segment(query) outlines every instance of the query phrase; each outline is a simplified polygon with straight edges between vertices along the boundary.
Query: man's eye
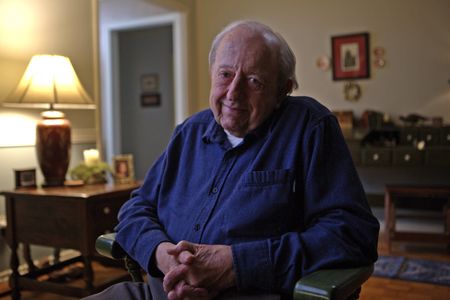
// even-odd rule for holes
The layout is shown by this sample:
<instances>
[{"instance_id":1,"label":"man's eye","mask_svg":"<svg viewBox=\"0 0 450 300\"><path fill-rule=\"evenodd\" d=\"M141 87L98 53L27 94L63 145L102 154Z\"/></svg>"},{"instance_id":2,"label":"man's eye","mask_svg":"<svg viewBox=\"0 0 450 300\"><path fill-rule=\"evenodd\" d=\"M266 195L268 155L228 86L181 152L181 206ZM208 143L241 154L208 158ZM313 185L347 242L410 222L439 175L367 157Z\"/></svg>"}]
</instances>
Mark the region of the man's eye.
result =
<instances>
[{"instance_id":1,"label":"man's eye","mask_svg":"<svg viewBox=\"0 0 450 300\"><path fill-rule=\"evenodd\" d=\"M258 78L250 77L248 81L249 81L249 84L251 88L258 90L263 88L263 86L262 82L257 79Z\"/></svg>"},{"instance_id":2,"label":"man's eye","mask_svg":"<svg viewBox=\"0 0 450 300\"><path fill-rule=\"evenodd\" d=\"M221 71L223 72L219 72L219 77L224 78L222 79L227 79L232 77L232 76L231 72Z\"/></svg>"}]
</instances>

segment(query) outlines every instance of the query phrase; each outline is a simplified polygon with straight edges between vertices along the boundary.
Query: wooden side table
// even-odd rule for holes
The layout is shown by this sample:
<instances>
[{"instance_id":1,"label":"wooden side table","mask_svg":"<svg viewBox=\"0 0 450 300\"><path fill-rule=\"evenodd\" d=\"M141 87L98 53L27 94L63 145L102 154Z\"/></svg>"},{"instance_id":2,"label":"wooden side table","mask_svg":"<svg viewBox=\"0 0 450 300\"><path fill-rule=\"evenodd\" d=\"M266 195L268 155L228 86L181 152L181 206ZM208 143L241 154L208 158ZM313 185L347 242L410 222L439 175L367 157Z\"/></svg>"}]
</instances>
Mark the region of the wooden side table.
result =
<instances>
[{"instance_id":1,"label":"wooden side table","mask_svg":"<svg viewBox=\"0 0 450 300\"><path fill-rule=\"evenodd\" d=\"M135 182L127 184L99 184L74 187L24 188L2 192L6 199L6 212L7 216L6 239L11 249L11 274L12 299L20 299L20 289L27 289L41 290L74 297L83 297L101 290L107 286L123 279L115 279L100 286L93 286L94 275L91 264L92 259L100 259L95 250L95 239L101 234L112 231L117 222L117 213L123 203L129 199L131 191L139 187L139 183ZM34 266L31 259L27 259L30 272L21 276L18 271L19 261L17 252L19 243L32 244L57 248L74 249L79 251L81 255L63 262L56 263L49 267L40 269ZM61 268L78 261L84 262L84 276L85 286L80 288L52 282L38 280L39 276Z\"/></svg>"},{"instance_id":2,"label":"wooden side table","mask_svg":"<svg viewBox=\"0 0 450 300\"><path fill-rule=\"evenodd\" d=\"M437 243L450 245L450 186L433 186L401 185L387 185L385 189L385 235L388 254L391 250L391 245L393 241L403 241L418 242ZM396 201L400 198L404 198L406 197L427 199L432 202L435 199L446 199L447 201L443 208L443 215L445 226L445 233L429 233L405 231L400 232L396 230Z\"/></svg>"}]
</instances>

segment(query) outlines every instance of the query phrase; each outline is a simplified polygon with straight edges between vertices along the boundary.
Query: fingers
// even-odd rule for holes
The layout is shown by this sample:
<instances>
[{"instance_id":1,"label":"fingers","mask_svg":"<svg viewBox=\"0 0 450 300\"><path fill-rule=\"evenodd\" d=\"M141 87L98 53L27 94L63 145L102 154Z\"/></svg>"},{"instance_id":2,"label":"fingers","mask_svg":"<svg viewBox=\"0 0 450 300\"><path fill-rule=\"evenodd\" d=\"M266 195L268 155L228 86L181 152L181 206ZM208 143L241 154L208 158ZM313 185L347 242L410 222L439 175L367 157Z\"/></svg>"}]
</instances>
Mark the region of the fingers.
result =
<instances>
[{"instance_id":1,"label":"fingers","mask_svg":"<svg viewBox=\"0 0 450 300\"><path fill-rule=\"evenodd\" d=\"M181 264L176 267L171 269L165 276L163 282L163 287L165 292L167 293L175 288L175 287L179 282L183 281L183 283L187 275L188 269L189 268L185 265Z\"/></svg>"},{"instance_id":2,"label":"fingers","mask_svg":"<svg viewBox=\"0 0 450 300\"><path fill-rule=\"evenodd\" d=\"M191 243L187 241L181 241L173 248L171 248L167 250L167 253L173 255L178 255L182 252L184 251L188 251L192 253L193 254L195 254L196 250L196 244Z\"/></svg>"},{"instance_id":3,"label":"fingers","mask_svg":"<svg viewBox=\"0 0 450 300\"><path fill-rule=\"evenodd\" d=\"M186 251L184 251L179 254L178 259L179 263L183 264L190 265L194 262L195 257L193 253Z\"/></svg>"},{"instance_id":4,"label":"fingers","mask_svg":"<svg viewBox=\"0 0 450 300\"><path fill-rule=\"evenodd\" d=\"M184 281L179 281L181 282L178 282L173 290L169 291L168 295L168 299L171 300L180 300L193 299L197 300L202 299L209 299L207 290L203 288L200 288L194 287L185 283Z\"/></svg>"},{"instance_id":5,"label":"fingers","mask_svg":"<svg viewBox=\"0 0 450 300\"><path fill-rule=\"evenodd\" d=\"M197 245L186 241L181 241L174 247L168 248L166 253L173 256L177 256L179 263L184 264L191 264L194 260L195 256L194 256L197 249Z\"/></svg>"}]
</instances>

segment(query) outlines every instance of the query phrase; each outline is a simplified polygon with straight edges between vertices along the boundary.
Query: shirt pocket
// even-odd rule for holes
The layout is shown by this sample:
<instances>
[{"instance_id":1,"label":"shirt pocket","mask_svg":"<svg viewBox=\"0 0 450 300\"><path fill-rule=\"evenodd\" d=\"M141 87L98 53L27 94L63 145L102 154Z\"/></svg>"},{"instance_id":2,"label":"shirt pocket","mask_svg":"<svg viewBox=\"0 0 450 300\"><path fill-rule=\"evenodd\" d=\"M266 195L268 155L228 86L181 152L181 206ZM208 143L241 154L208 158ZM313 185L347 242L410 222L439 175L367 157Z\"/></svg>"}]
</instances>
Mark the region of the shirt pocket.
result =
<instances>
[{"instance_id":1,"label":"shirt pocket","mask_svg":"<svg viewBox=\"0 0 450 300\"><path fill-rule=\"evenodd\" d=\"M293 182L294 174L293 170L287 169L279 169L275 170L257 171L252 171L245 174L242 181L242 188L250 188L254 187L258 188L269 187L275 185L282 185Z\"/></svg>"},{"instance_id":2,"label":"shirt pocket","mask_svg":"<svg viewBox=\"0 0 450 300\"><path fill-rule=\"evenodd\" d=\"M256 171L252 171L243 175L241 182L235 190L230 200L230 208L227 212L224 219L223 227L228 237L234 240L241 238L245 240L267 238L277 236L287 231L292 225L293 206L292 195L294 180L294 171L286 169L277 169L279 170Z\"/></svg>"}]
</instances>

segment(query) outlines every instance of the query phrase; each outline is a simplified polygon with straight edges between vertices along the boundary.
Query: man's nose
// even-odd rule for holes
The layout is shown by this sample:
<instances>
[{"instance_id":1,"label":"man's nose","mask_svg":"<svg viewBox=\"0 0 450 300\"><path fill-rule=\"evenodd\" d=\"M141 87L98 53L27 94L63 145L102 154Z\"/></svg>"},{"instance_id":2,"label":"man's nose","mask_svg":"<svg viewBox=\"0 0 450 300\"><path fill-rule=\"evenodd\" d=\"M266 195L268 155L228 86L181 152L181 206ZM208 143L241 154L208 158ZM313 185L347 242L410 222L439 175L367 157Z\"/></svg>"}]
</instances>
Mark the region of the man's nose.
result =
<instances>
[{"instance_id":1,"label":"man's nose","mask_svg":"<svg viewBox=\"0 0 450 300\"><path fill-rule=\"evenodd\" d=\"M244 97L245 91L245 77L241 74L237 73L230 84L228 90L227 97L229 101L240 101L240 99Z\"/></svg>"}]
</instances>

